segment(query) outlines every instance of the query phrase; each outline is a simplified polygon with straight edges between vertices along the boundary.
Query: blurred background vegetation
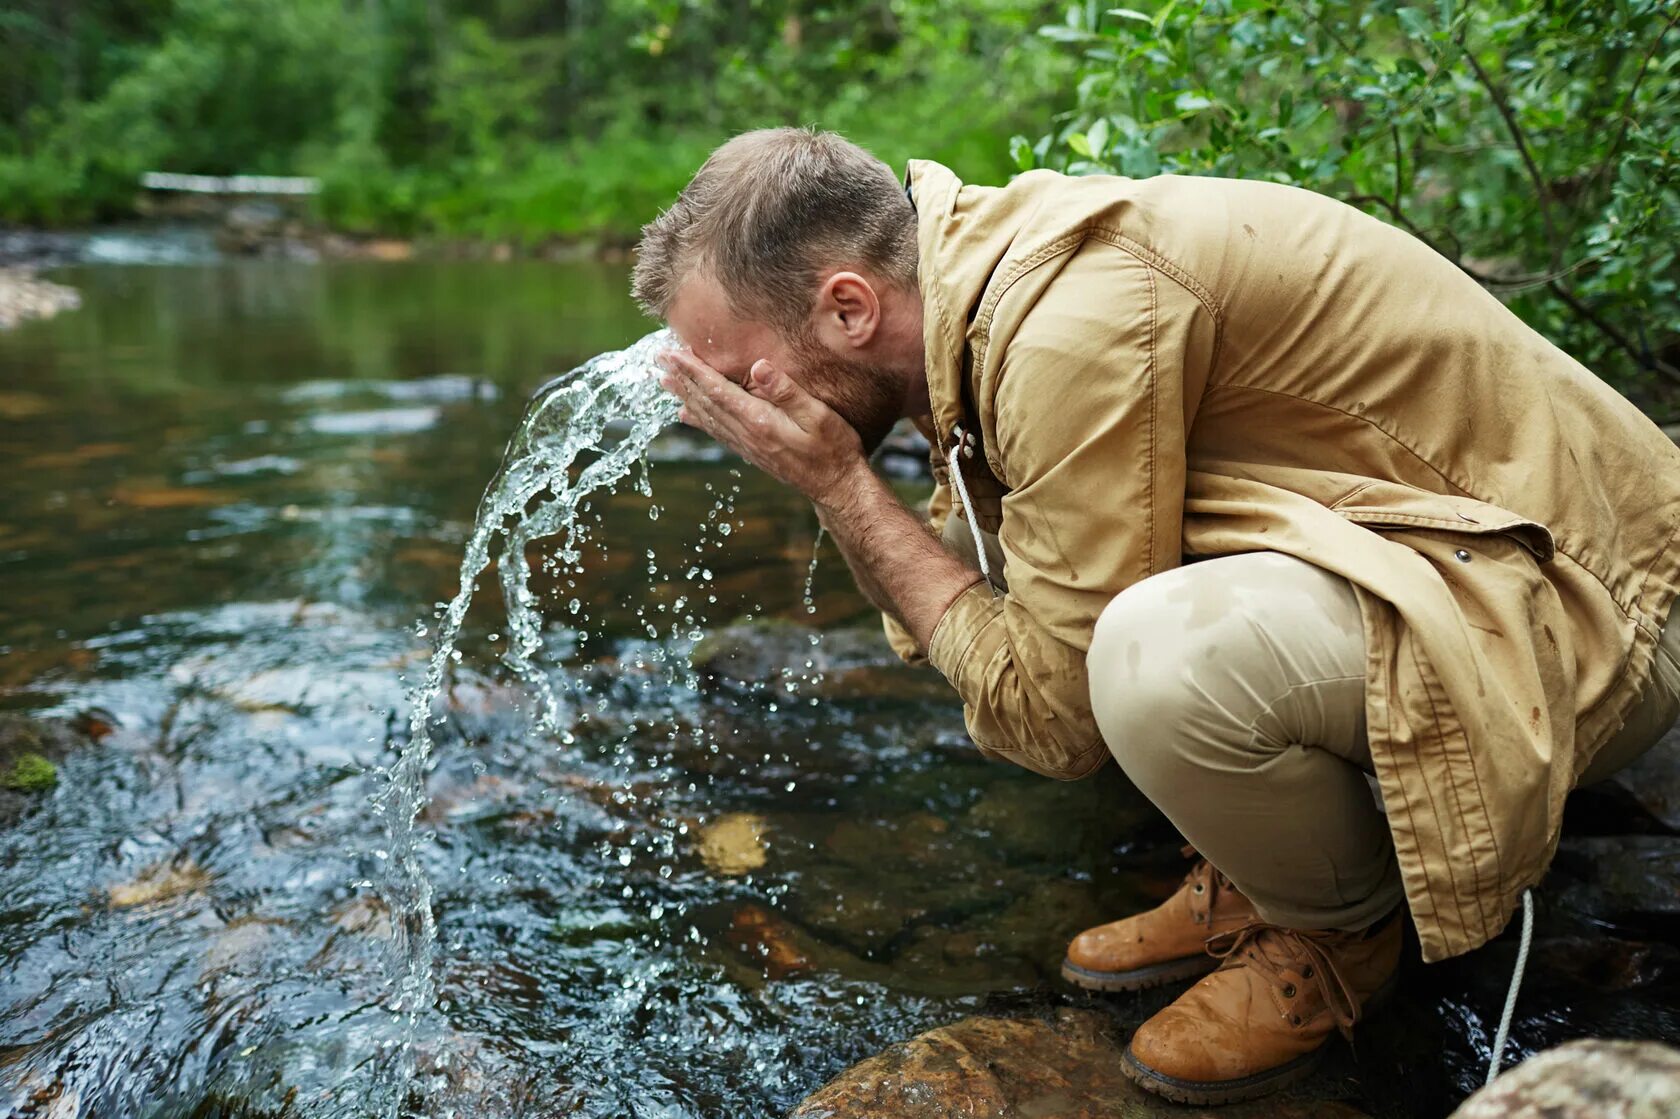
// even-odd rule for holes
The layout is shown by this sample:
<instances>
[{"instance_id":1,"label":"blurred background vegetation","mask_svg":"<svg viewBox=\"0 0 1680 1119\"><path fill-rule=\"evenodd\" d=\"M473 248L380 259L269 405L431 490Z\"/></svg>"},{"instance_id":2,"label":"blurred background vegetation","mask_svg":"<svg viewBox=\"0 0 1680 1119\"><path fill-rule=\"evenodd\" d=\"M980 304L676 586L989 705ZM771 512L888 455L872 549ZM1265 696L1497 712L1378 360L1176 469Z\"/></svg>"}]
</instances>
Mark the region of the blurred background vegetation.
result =
<instances>
[{"instance_id":1,"label":"blurred background vegetation","mask_svg":"<svg viewBox=\"0 0 1680 1119\"><path fill-rule=\"evenodd\" d=\"M39 223L86 222L131 209L141 171L314 175L324 179L321 215L339 229L400 234L432 233L533 242L558 236L629 237L678 191L710 149L734 131L765 125L819 123L845 132L897 164L912 154L944 159L994 181L1009 173L1009 134L1042 125L1077 63L1034 32L1054 8L1025 0L985 0L957 5L921 0L724 0L13 0L0 22L0 219Z\"/></svg>"},{"instance_id":2,"label":"blurred background vegetation","mask_svg":"<svg viewBox=\"0 0 1680 1119\"><path fill-rule=\"evenodd\" d=\"M38 225L85 223L132 214L141 171L314 175L324 180L317 217L342 232L485 239L534 246L560 239L627 243L723 137L751 126L807 122L842 131L898 166L910 155L939 159L972 181L997 182L1032 166L1143 176L1165 171L1261 177L1312 186L1409 228L1493 289L1538 328L1637 399L1671 401L1680 385L1680 8L1674 0L1302 0L1132 0L1132 6L1023 0L722 0L11 0L0 12L0 221Z\"/></svg>"}]
</instances>

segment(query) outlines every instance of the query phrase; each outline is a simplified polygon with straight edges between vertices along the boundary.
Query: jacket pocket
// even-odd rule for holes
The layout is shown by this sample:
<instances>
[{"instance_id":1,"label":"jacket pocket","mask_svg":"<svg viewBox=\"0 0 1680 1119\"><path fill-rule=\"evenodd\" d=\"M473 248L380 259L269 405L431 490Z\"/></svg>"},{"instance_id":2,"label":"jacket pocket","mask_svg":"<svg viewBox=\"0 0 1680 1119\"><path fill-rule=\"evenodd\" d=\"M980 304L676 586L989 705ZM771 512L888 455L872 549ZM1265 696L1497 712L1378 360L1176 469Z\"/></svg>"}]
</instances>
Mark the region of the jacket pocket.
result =
<instances>
[{"instance_id":1,"label":"jacket pocket","mask_svg":"<svg viewBox=\"0 0 1680 1119\"><path fill-rule=\"evenodd\" d=\"M1541 564L1552 560L1556 550L1551 532L1542 524L1501 507L1469 497L1433 493L1398 483L1374 481L1362 485L1332 505L1331 509L1348 520L1375 529L1424 528L1475 535L1507 535L1530 551Z\"/></svg>"}]
</instances>

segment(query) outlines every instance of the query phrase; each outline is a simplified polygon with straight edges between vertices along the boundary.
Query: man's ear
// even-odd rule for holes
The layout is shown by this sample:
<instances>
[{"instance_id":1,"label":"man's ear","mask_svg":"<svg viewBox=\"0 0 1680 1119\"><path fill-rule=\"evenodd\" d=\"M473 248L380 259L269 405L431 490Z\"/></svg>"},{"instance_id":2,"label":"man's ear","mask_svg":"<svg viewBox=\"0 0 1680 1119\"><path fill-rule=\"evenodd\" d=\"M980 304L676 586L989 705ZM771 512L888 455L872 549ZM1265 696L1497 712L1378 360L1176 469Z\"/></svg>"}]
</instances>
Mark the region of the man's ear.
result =
<instances>
[{"instance_id":1,"label":"man's ear","mask_svg":"<svg viewBox=\"0 0 1680 1119\"><path fill-rule=\"evenodd\" d=\"M862 349L873 340L881 325L881 304L875 289L866 278L854 272L842 271L833 274L824 283L817 302L818 332L835 349Z\"/></svg>"}]
</instances>

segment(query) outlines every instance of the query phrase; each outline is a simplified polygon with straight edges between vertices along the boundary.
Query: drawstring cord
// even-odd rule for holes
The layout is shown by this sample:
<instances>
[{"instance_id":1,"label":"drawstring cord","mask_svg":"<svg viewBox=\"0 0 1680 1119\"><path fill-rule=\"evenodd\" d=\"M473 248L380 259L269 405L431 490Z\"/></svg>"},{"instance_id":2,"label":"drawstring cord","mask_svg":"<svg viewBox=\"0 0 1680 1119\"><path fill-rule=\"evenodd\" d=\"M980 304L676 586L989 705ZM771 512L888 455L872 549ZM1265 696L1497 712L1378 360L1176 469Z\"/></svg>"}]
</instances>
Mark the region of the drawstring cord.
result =
<instances>
[{"instance_id":1,"label":"drawstring cord","mask_svg":"<svg viewBox=\"0 0 1680 1119\"><path fill-rule=\"evenodd\" d=\"M1523 919L1520 945L1507 996L1493 1046L1486 1083L1492 1083L1500 1071L1503 1053L1507 1045L1516 1002L1531 947L1533 927L1533 911L1532 890L1525 890L1522 896L1523 906Z\"/></svg>"},{"instance_id":2,"label":"drawstring cord","mask_svg":"<svg viewBox=\"0 0 1680 1119\"><path fill-rule=\"evenodd\" d=\"M961 500L964 517L972 535L980 571L993 595L997 596L997 588L992 581L982 536L977 524L973 507L959 465L960 439L953 439L948 456L951 482Z\"/></svg>"}]
</instances>

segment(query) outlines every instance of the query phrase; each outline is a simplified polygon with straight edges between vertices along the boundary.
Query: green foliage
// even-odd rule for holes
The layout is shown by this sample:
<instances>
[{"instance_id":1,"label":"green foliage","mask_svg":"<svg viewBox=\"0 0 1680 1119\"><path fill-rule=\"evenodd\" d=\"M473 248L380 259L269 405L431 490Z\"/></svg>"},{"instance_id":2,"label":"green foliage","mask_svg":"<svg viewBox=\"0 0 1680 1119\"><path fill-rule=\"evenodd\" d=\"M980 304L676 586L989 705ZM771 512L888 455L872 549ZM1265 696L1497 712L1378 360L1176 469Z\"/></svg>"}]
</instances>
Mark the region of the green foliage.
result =
<instances>
[{"instance_id":1,"label":"green foliage","mask_svg":"<svg viewBox=\"0 0 1680 1119\"><path fill-rule=\"evenodd\" d=\"M1040 32L1078 59L1077 105L1034 141L1018 135L1009 144L1016 167L1052 166L1076 174L1106 172L1138 177L1164 172L1268 178L1336 195L1413 231L1503 297L1530 323L1625 390L1646 393L1680 384L1680 19L1674 0L1511 0L1473 4L1460 0L1270 3L1253 0L1164 0L1123 8L1082 0Z\"/></svg>"},{"instance_id":2,"label":"green foliage","mask_svg":"<svg viewBox=\"0 0 1680 1119\"><path fill-rule=\"evenodd\" d=\"M51 788L57 784L57 770L51 761L39 754L26 753L19 756L1 784L8 789L23 792L41 792Z\"/></svg>"},{"instance_id":3,"label":"green foliage","mask_svg":"<svg viewBox=\"0 0 1680 1119\"><path fill-rule=\"evenodd\" d=\"M558 5L532 0L104 0L70 6L31 0L0 16L0 52L33 77L30 84L0 82L0 220L67 224L130 212L140 172L315 174L325 181L320 214L336 226L353 231L485 237L523 242L580 235L625 240L675 194L711 148L736 131L765 125L814 123L841 130L895 163L912 154L947 159L975 178L999 180L1011 166L999 138L1041 120L1058 106L1072 62L1033 32L1049 10L1041 0L988 0L959 7L926 0L624 0Z\"/></svg>"}]
</instances>

